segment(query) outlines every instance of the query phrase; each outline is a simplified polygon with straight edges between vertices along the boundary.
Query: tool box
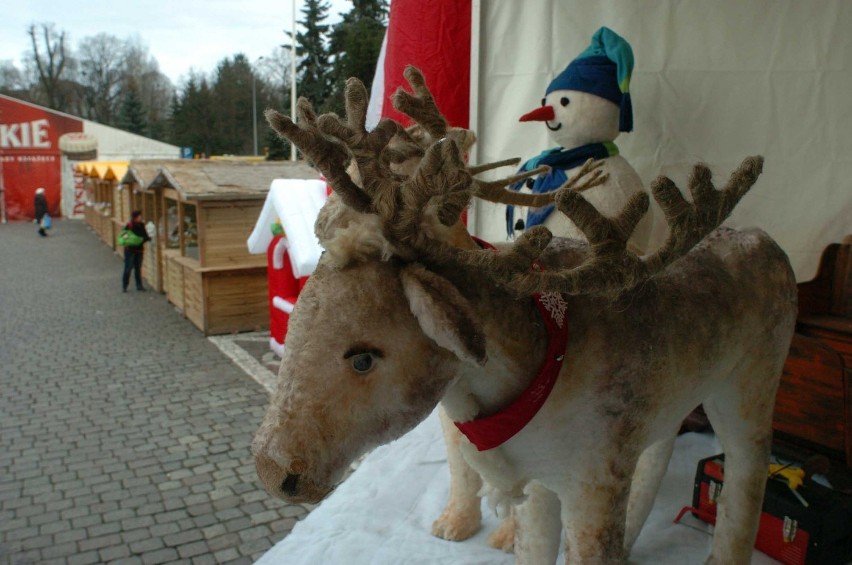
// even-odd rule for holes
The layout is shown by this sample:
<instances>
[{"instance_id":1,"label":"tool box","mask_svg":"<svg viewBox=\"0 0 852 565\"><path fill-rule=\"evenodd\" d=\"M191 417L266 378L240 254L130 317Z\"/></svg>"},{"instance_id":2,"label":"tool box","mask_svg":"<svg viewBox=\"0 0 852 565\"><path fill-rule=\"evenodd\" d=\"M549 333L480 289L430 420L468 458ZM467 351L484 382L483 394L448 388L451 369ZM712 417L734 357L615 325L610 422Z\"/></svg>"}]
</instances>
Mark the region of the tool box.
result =
<instances>
[{"instance_id":1,"label":"tool box","mask_svg":"<svg viewBox=\"0 0 852 565\"><path fill-rule=\"evenodd\" d=\"M769 475L755 547L775 559L787 565L844 565L852 563L852 495L838 491L808 479L794 490L790 485L795 482L783 477L784 472L801 470L798 463L783 461L779 464L773 465L774 475ZM716 515L716 502L724 485L724 455L716 455L699 461L694 484L692 514L704 522L715 525Z\"/></svg>"}]
</instances>

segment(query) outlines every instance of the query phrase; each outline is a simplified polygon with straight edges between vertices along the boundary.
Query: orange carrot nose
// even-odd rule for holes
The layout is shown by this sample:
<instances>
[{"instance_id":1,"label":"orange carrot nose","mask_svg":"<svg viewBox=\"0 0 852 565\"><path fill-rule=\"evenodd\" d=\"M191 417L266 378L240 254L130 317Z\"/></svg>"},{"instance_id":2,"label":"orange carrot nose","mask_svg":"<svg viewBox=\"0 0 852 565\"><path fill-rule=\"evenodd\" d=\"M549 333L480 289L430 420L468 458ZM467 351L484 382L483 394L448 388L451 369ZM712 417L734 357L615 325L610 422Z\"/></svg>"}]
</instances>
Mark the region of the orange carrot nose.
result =
<instances>
[{"instance_id":1,"label":"orange carrot nose","mask_svg":"<svg viewBox=\"0 0 852 565\"><path fill-rule=\"evenodd\" d=\"M555 118L554 108L548 105L546 106L542 106L520 117L519 121L523 122L530 121L549 121Z\"/></svg>"}]
</instances>

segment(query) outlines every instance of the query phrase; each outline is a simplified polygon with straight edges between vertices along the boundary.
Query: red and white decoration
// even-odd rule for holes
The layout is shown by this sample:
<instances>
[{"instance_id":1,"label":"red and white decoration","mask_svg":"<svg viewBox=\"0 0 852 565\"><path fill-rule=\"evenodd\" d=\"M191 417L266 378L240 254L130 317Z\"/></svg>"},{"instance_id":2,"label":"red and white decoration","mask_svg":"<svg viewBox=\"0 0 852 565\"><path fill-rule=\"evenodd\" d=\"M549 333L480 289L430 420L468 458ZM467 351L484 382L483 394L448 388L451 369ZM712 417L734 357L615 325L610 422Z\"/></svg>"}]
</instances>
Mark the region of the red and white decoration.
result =
<instances>
[{"instance_id":1,"label":"red and white decoration","mask_svg":"<svg viewBox=\"0 0 852 565\"><path fill-rule=\"evenodd\" d=\"M313 227L320 209L327 199L328 191L327 184L321 180L276 179L272 184L254 229L247 242L249 251L256 254L266 253L268 260L268 273L270 324L270 347L277 356L283 356L285 339L290 315L302 288L319 261L322 250L314 234ZM284 231L284 235L273 235L271 227L276 223L280 223Z\"/></svg>"},{"instance_id":2,"label":"red and white decoration","mask_svg":"<svg viewBox=\"0 0 852 565\"><path fill-rule=\"evenodd\" d=\"M422 71L436 102L451 126L469 128L471 77L470 72L471 18L471 3L454 0L435 0L428 2L405 0L394 1L390 10L388 27L372 86L367 118L367 128L375 126L381 117L388 117L407 125L411 119L392 108L390 98L399 86L409 88L402 74L406 66L414 65Z\"/></svg>"}]
</instances>

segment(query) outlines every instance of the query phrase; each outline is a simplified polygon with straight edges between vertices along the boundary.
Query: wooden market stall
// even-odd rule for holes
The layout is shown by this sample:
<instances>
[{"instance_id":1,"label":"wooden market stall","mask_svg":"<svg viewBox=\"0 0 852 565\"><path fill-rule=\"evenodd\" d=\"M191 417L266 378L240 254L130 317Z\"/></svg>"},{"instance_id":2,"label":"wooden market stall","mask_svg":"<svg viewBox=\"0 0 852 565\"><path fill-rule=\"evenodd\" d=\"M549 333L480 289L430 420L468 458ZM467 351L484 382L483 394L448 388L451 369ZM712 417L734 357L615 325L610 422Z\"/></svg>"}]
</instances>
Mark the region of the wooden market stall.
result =
<instances>
[{"instance_id":1,"label":"wooden market stall","mask_svg":"<svg viewBox=\"0 0 852 565\"><path fill-rule=\"evenodd\" d=\"M254 227L272 181L279 178L316 179L319 174L303 162L261 162L218 160L186 160L160 163L156 174L147 185L140 185L131 191L141 193L141 204L146 220L153 218L157 226L156 248L158 277L169 301L207 335L266 329L269 323L266 257L250 254L245 243ZM144 162L133 161L128 168L145 181Z\"/></svg>"},{"instance_id":2,"label":"wooden market stall","mask_svg":"<svg viewBox=\"0 0 852 565\"><path fill-rule=\"evenodd\" d=\"M86 202L84 214L85 221L98 235L102 241L115 250L116 246L115 239L117 232L115 225L115 218L123 209L123 204L117 196L121 182L127 167L127 162L104 162L96 161L77 164L77 171L84 175L84 189L86 193Z\"/></svg>"},{"instance_id":3,"label":"wooden market stall","mask_svg":"<svg viewBox=\"0 0 852 565\"><path fill-rule=\"evenodd\" d=\"M122 225L129 220L129 215L132 210L141 210L143 219L146 223L154 221L155 227L162 214L161 205L160 191L148 187L163 167L167 167L177 160L137 160L129 163L125 174L121 180L125 202L129 209L125 215ZM159 233L155 230L154 236L143 257L143 278L149 286L160 292L166 292L164 287L162 247L159 243Z\"/></svg>"}]
</instances>

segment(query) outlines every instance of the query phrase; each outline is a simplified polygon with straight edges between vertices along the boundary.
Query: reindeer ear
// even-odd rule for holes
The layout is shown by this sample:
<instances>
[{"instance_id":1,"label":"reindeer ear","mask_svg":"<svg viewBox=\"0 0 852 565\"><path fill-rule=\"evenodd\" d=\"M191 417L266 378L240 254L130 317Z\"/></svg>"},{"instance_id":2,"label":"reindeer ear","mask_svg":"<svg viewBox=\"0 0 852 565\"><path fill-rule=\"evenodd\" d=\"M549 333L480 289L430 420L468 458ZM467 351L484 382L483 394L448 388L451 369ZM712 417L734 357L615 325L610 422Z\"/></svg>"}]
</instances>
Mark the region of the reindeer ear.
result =
<instances>
[{"instance_id":1,"label":"reindeer ear","mask_svg":"<svg viewBox=\"0 0 852 565\"><path fill-rule=\"evenodd\" d=\"M487 359L485 335L471 305L449 281L417 264L412 264L402 269L401 274L402 285L411 310L417 319L424 333L442 347L452 352L464 361L474 364L483 365Z\"/></svg>"}]
</instances>

